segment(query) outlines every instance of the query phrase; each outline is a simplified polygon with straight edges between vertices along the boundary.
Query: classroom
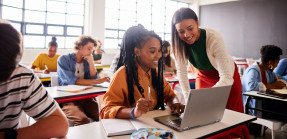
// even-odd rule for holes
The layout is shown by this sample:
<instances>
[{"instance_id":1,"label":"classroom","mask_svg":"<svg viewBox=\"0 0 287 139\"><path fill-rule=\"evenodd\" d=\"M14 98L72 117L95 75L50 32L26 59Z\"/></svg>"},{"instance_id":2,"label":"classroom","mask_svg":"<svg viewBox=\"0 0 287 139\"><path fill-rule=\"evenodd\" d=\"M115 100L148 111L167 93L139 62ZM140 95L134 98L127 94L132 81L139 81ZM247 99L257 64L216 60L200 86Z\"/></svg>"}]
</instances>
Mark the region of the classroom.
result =
<instances>
[{"instance_id":1,"label":"classroom","mask_svg":"<svg viewBox=\"0 0 287 139\"><path fill-rule=\"evenodd\" d=\"M237 138L246 139L282 139L287 138L287 112L284 108L287 104L287 42L285 38L287 34L287 22L286 15L287 1L280 0L126 0L0 0L0 48L1 52L0 71L0 138L14 139L19 138L129 138L206 138L215 139L219 138L230 139Z\"/></svg>"}]
</instances>

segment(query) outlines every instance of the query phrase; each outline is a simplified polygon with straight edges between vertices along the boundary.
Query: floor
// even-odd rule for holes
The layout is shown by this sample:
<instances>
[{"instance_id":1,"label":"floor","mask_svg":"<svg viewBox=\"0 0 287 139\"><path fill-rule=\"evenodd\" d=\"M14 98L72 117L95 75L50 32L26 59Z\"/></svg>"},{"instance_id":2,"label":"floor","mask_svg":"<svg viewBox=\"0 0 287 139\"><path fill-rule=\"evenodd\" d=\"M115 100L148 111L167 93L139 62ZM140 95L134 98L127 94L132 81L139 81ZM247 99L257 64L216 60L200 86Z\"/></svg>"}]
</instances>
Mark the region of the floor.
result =
<instances>
[{"instance_id":1,"label":"floor","mask_svg":"<svg viewBox=\"0 0 287 139\"><path fill-rule=\"evenodd\" d=\"M280 131L275 131L275 138L278 139L287 139L287 125L285 125L283 129L281 131L279 130ZM265 132L265 135L260 137L255 137L252 135L250 135L250 139L272 139L271 132L270 128L269 130L268 128Z\"/></svg>"}]
</instances>

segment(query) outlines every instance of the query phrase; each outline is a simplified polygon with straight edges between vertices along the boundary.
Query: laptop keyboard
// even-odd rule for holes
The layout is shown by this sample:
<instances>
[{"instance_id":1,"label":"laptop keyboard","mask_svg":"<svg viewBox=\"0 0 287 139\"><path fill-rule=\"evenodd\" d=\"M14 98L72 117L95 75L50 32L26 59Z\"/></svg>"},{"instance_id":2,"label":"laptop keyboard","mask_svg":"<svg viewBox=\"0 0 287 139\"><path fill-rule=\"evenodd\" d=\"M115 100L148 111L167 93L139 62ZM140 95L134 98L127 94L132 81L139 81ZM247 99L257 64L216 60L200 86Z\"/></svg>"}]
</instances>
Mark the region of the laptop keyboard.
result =
<instances>
[{"instance_id":1,"label":"laptop keyboard","mask_svg":"<svg viewBox=\"0 0 287 139\"><path fill-rule=\"evenodd\" d=\"M179 126L181 123L182 119L181 118L177 119L168 121L170 123L174 125L175 125Z\"/></svg>"}]
</instances>

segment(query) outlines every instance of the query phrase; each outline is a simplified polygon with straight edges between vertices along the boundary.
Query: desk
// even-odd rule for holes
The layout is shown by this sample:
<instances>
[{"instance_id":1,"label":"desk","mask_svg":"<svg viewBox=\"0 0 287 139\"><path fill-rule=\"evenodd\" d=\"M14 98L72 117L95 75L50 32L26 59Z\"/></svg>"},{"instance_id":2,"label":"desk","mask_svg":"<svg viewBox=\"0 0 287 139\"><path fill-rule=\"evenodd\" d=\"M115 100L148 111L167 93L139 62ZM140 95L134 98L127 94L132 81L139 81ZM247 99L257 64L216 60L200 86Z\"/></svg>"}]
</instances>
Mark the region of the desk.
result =
<instances>
[{"instance_id":1,"label":"desk","mask_svg":"<svg viewBox=\"0 0 287 139\"><path fill-rule=\"evenodd\" d=\"M94 64L94 65L96 68L97 69L110 68L110 65L106 65L98 64Z\"/></svg>"},{"instance_id":2,"label":"desk","mask_svg":"<svg viewBox=\"0 0 287 139\"><path fill-rule=\"evenodd\" d=\"M283 99L269 96L265 95L258 94L258 92L257 91L253 91L249 92L243 93L243 95L248 96L249 96L246 102L245 107L245 112L248 112L249 109L251 109L272 114L279 116L280 117L274 118L275 119L279 120L281 119L276 119L279 118L287 119L287 115L286 113L282 113L282 111L276 111L276 112L271 110L267 110L256 108L249 107L249 103L251 99L262 100L266 100L271 101L275 103L280 103L285 104L286 107L287 103L287 99ZM282 105L281 108L283 108Z\"/></svg>"},{"instance_id":3,"label":"desk","mask_svg":"<svg viewBox=\"0 0 287 139\"><path fill-rule=\"evenodd\" d=\"M250 122L256 120L256 117L250 115L244 114L229 110L226 109L224 115L223 119L220 122L196 128L181 132L178 132L153 120L153 118L158 116L167 115L170 113L168 109L164 111L158 110L151 111L139 118L137 119L141 122L146 125L150 125L150 127L156 127L165 129L174 132L175 136L175 138L180 139L202 138L206 138L217 134L228 130L233 128ZM93 139L91 138L108 139L129 139L130 135L117 136L111 137L108 138L100 122L94 122L92 123L78 126L74 127L70 127L67 136L64 138L69 139L73 139L86 138Z\"/></svg>"},{"instance_id":4,"label":"desk","mask_svg":"<svg viewBox=\"0 0 287 139\"><path fill-rule=\"evenodd\" d=\"M103 94L107 91L107 88L99 87L94 87L91 89L90 89L76 93L72 93L68 92L57 91L57 87L46 87L47 92L48 90L49 95L51 95L58 103L72 101L82 99L84 99L96 97Z\"/></svg>"},{"instance_id":5,"label":"desk","mask_svg":"<svg viewBox=\"0 0 287 139\"><path fill-rule=\"evenodd\" d=\"M57 72L52 72L49 74L39 73L35 73L35 74L40 80L42 82L48 81L51 82L51 77L56 76L57 76Z\"/></svg>"}]
</instances>

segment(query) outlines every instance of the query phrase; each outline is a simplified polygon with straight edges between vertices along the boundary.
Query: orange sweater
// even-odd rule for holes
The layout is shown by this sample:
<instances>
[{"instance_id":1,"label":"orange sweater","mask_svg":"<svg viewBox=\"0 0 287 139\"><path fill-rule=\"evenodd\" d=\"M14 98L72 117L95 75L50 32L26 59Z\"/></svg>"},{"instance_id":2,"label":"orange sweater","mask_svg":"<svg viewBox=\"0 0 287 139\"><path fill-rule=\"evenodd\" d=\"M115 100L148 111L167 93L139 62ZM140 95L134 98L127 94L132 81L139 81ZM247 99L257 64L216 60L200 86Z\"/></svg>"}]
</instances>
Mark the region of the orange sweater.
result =
<instances>
[{"instance_id":1,"label":"orange sweater","mask_svg":"<svg viewBox=\"0 0 287 139\"><path fill-rule=\"evenodd\" d=\"M136 106L136 102L131 106L129 101L128 98L128 89L126 71L124 67L124 66L120 67L115 74L105 95L104 95L100 113L100 116L102 119L115 118L118 112L121 108L131 108ZM151 86L152 80L149 75L151 75L151 71L145 72L141 67L137 65L138 69L138 77L140 85L143 87L144 91L144 95L147 99L148 93L148 87L150 84L150 99L151 99L155 100L151 107L151 110L153 110L157 103L157 95L155 89ZM175 95L168 82L164 79L164 99L165 101L169 99L169 97L174 97ZM143 98L142 97L134 82L134 94L135 102L141 98Z\"/></svg>"}]
</instances>

